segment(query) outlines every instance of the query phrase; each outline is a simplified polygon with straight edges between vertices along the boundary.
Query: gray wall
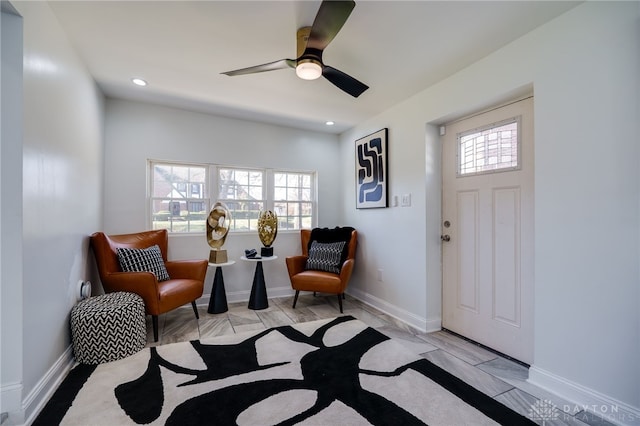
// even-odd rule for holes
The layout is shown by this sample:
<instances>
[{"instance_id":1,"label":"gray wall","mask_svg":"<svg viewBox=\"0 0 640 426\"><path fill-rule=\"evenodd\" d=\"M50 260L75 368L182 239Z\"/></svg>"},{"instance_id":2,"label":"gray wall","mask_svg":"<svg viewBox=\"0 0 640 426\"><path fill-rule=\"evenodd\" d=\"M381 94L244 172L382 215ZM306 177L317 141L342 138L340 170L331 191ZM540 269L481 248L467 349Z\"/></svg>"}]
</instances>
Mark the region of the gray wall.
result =
<instances>
[{"instance_id":1,"label":"gray wall","mask_svg":"<svg viewBox=\"0 0 640 426\"><path fill-rule=\"evenodd\" d=\"M2 389L0 396L0 412L12 412L20 409L22 398L22 289L19 284L22 280L22 196L21 179L16 182L16 176L22 176L22 150L23 118L22 97L23 93L22 64L22 34L23 26L22 19L8 3L2 1L2 20L0 25L2 45L0 51L2 63L0 92L2 93L1 118L0 173L0 322L2 343L0 347L0 382Z\"/></svg>"},{"instance_id":2,"label":"gray wall","mask_svg":"<svg viewBox=\"0 0 640 426\"><path fill-rule=\"evenodd\" d=\"M103 133L103 98L84 65L76 55L46 2L17 2L14 6L23 18L24 34L23 61L23 100L24 106L22 152L22 167L15 165L12 170L20 171L10 175L11 183L22 190L22 267L22 281L2 282L2 289L19 290L22 296L21 317L11 319L11 326L22 332L21 363L9 359L10 365L23 365L18 371L22 404L12 416L11 422L19 422L21 416L28 418L42 401L42 397L52 385L49 375L64 371L71 360L69 326L69 313L76 300L77 280L90 278L91 260L88 248L88 234L101 226ZM3 190L3 215L12 211L6 203ZM5 386L3 375L3 395Z\"/></svg>"},{"instance_id":3,"label":"gray wall","mask_svg":"<svg viewBox=\"0 0 640 426\"><path fill-rule=\"evenodd\" d=\"M344 220L357 224L363 235L358 270L350 291L410 321L428 326L439 320L441 314L440 195L440 146L436 127L450 119L532 90L535 96L535 358L529 380L577 402L619 407L640 417L640 313L640 274L638 264L640 253L640 197L638 84L640 43L638 2L586 2L480 61L340 136L346 188L352 187L353 141L382 127L389 127L390 195L412 194L412 206L365 212L351 208L352 191L345 192ZM385 283L376 281L376 269L385 270ZM392 232L382 232L381 224L393 224ZM631 419L620 414L618 421Z\"/></svg>"},{"instance_id":4,"label":"gray wall","mask_svg":"<svg viewBox=\"0 0 640 426\"><path fill-rule=\"evenodd\" d=\"M332 227L340 224L342 179L336 161L339 154L338 138L334 135L304 131L284 127L213 116L179 109L122 100L108 99L106 110L104 231L111 234L133 232L148 229L147 159L217 164L232 166L317 171L318 209L319 225ZM229 301L248 300L255 264L239 261L246 248L259 248L261 244L256 233L229 233L224 246L230 259L236 260L236 265L225 267L225 286ZM301 251L299 232L280 230L274 244L274 252L280 259L263 264L269 297L292 294L284 257ZM204 234L198 235L171 235L169 243L169 258L208 258L209 248ZM199 304L207 304L215 270L210 268L205 287L205 293Z\"/></svg>"}]
</instances>

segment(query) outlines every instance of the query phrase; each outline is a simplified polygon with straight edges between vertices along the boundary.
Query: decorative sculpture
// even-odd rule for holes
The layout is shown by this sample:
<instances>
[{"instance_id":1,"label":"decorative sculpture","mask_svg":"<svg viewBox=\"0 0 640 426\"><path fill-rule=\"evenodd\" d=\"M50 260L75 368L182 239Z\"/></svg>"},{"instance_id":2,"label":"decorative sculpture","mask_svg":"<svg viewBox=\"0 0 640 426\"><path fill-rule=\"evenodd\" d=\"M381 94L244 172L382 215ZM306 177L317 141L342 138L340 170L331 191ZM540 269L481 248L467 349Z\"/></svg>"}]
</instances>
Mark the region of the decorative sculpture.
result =
<instances>
[{"instance_id":1,"label":"decorative sculpture","mask_svg":"<svg viewBox=\"0 0 640 426\"><path fill-rule=\"evenodd\" d=\"M258 220L258 235L264 247L261 248L261 257L269 257L273 256L273 247L271 247L277 235L278 222L277 215L269 209L265 211L261 211Z\"/></svg>"},{"instance_id":2,"label":"decorative sculpture","mask_svg":"<svg viewBox=\"0 0 640 426\"><path fill-rule=\"evenodd\" d=\"M228 208L224 203L216 202L209 214L206 225L207 242L212 249L210 252L209 263L226 263L228 260L226 250L221 250L221 248L224 243L229 230L229 225L231 217Z\"/></svg>"}]
</instances>

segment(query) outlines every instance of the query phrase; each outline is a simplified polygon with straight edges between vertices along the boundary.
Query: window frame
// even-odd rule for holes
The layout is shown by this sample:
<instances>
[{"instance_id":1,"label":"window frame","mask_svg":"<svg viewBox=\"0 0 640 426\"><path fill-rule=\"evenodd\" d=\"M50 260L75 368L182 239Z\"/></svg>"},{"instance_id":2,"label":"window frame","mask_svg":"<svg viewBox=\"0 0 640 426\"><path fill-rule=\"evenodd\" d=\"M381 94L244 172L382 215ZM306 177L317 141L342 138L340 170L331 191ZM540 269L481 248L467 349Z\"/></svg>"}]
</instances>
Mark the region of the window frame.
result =
<instances>
[{"instance_id":1,"label":"window frame","mask_svg":"<svg viewBox=\"0 0 640 426\"><path fill-rule=\"evenodd\" d=\"M147 159L147 206L146 219L149 229L153 229L153 201L161 197L153 197L154 165L186 167L204 167L206 175L203 190L204 198L196 200L205 202L206 212L209 212L214 204L219 201L226 204L226 199L220 198L219 178L221 169L229 169L237 171L256 172L262 173L262 201L264 210L275 210L275 204L284 200L275 200L275 177L276 173L310 175L311 228L317 226L318 220L318 188L318 175L317 171L302 170L281 168L261 168L209 163L193 163L178 161ZM236 229L231 227L228 232L238 234L257 234L257 229ZM201 231L177 232L168 229L170 235L188 236L201 234ZM294 229L279 229L278 233L299 232L300 228ZM187 186L187 194L191 194L191 186ZM307 201L295 200L290 202L299 203ZM187 199L187 203L194 200ZM302 225L299 219L298 225Z\"/></svg>"},{"instance_id":2,"label":"window frame","mask_svg":"<svg viewBox=\"0 0 640 426\"><path fill-rule=\"evenodd\" d=\"M206 231L206 221L205 223L205 230L178 232L172 229L162 228L154 228L154 202L164 200L169 200L168 209L171 209L172 198L154 196L155 184L154 173L154 169L156 165L174 167L197 168L203 168L205 175L203 182L196 182L205 186L202 189L202 198L193 198L192 187L193 182L183 183L186 196L184 199L187 206L187 212L191 212L190 208L192 203L204 203L204 207L205 217L201 220L205 221L211 206L211 199L208 184L210 180L210 168L207 164L159 160L147 159L147 187L146 220L148 229L166 229L171 235L196 235ZM191 227L191 219L188 219L188 227ZM173 190L180 192L177 187ZM169 221L173 224L173 219Z\"/></svg>"},{"instance_id":3,"label":"window frame","mask_svg":"<svg viewBox=\"0 0 640 426\"><path fill-rule=\"evenodd\" d=\"M266 169L247 167L212 164L210 165L211 171L210 176L211 186L215 192L217 201L227 204L227 201L235 201L248 202L248 200L244 200L239 198L229 199L220 198L220 180L219 178L221 169L252 173L259 172L262 174L262 197L260 201L262 204L264 209L268 209L267 205L268 189L268 179L266 175ZM257 229L251 229L251 219L249 219L249 229L235 229L235 222L233 210L230 209L232 222L233 225L229 227L229 233L236 233L240 234L253 233L251 232L257 233ZM257 218L255 220L257 223Z\"/></svg>"},{"instance_id":4,"label":"window frame","mask_svg":"<svg viewBox=\"0 0 640 426\"><path fill-rule=\"evenodd\" d=\"M461 178L489 174L522 170L522 116L519 115L475 128L464 131L456 134L456 178ZM517 164L514 166L498 168L466 173L462 173L461 156L462 156L460 139L464 137L475 133L479 133L484 131L514 123L516 124L517 133L516 140L516 146Z\"/></svg>"},{"instance_id":5,"label":"window frame","mask_svg":"<svg viewBox=\"0 0 640 426\"><path fill-rule=\"evenodd\" d=\"M294 170L272 169L271 172L271 183L268 188L273 192L270 197L271 204L270 209L277 212L275 206L278 203L296 203L300 205L304 203L311 203L311 223L309 226L312 228L317 226L317 173L315 172ZM275 179L275 174L295 175L302 176L306 175L310 177L310 186L309 184L310 197L310 201L301 200L299 196L298 200L281 199L276 200L275 195L276 184ZM294 216L285 216L288 218L293 217L298 219L298 227L291 229L289 228L281 230L283 231L298 231L307 228L302 226L302 219L307 216L302 215L302 208L298 208L299 214ZM302 186L297 186L298 189L306 189ZM287 185L283 188L292 188Z\"/></svg>"}]
</instances>

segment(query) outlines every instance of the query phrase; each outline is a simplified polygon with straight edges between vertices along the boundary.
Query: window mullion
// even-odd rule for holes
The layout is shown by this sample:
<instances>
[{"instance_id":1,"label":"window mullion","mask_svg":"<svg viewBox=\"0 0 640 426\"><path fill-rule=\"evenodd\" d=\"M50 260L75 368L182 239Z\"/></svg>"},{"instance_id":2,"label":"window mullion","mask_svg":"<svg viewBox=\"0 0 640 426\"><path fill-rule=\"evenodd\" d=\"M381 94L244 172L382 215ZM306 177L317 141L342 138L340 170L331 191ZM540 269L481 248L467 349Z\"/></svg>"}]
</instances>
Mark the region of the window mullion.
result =
<instances>
[{"instance_id":1,"label":"window mullion","mask_svg":"<svg viewBox=\"0 0 640 426\"><path fill-rule=\"evenodd\" d=\"M209 192L207 196L209 200L209 212L219 197L219 190L218 186L219 182L218 175L218 166L214 165L210 165L208 169L209 177L208 175L209 188Z\"/></svg>"},{"instance_id":2,"label":"window mullion","mask_svg":"<svg viewBox=\"0 0 640 426\"><path fill-rule=\"evenodd\" d=\"M150 160L147 160L147 167L146 172L148 185L146 186L147 194L147 201L145 209L145 215L146 219L147 229L153 229L153 207L155 198L154 197L154 185L155 185L153 176L154 162Z\"/></svg>"},{"instance_id":3,"label":"window mullion","mask_svg":"<svg viewBox=\"0 0 640 426\"><path fill-rule=\"evenodd\" d=\"M265 199L265 210L269 210L274 211L275 209L274 199L275 193L274 189L275 185L274 170L272 169L265 169L265 177L266 183L263 188L263 192Z\"/></svg>"}]
</instances>

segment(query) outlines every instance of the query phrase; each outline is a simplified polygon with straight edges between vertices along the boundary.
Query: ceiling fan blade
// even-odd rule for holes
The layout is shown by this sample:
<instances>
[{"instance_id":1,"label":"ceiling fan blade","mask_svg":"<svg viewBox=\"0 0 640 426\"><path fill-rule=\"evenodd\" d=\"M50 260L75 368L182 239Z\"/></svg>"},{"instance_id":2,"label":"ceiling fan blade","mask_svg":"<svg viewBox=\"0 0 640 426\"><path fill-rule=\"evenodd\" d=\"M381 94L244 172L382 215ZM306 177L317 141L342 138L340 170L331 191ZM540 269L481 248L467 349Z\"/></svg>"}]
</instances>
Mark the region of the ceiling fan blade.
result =
<instances>
[{"instance_id":1,"label":"ceiling fan blade","mask_svg":"<svg viewBox=\"0 0 640 426\"><path fill-rule=\"evenodd\" d=\"M295 68L296 64L296 60L288 59L284 59L264 64L240 69L225 72L221 73L230 76L258 73L263 72L276 70L290 68Z\"/></svg>"},{"instance_id":2,"label":"ceiling fan blade","mask_svg":"<svg viewBox=\"0 0 640 426\"><path fill-rule=\"evenodd\" d=\"M334 1L324 0L321 4L313 23L307 44L307 48L322 50L331 42L343 26L355 6L355 1L351 0L345 1Z\"/></svg>"},{"instance_id":3,"label":"ceiling fan blade","mask_svg":"<svg viewBox=\"0 0 640 426\"><path fill-rule=\"evenodd\" d=\"M324 65L322 75L333 84L342 90L356 98L370 87L343 72L329 66Z\"/></svg>"}]
</instances>

